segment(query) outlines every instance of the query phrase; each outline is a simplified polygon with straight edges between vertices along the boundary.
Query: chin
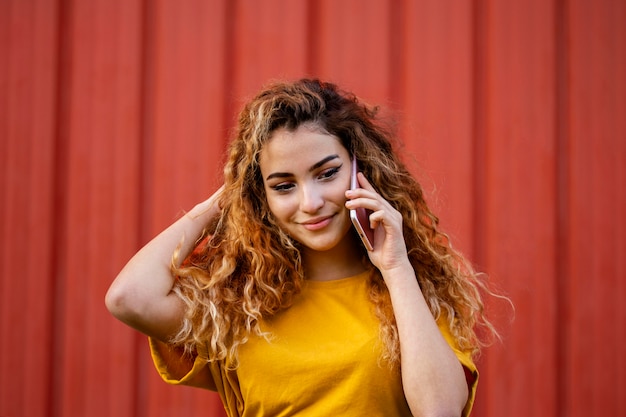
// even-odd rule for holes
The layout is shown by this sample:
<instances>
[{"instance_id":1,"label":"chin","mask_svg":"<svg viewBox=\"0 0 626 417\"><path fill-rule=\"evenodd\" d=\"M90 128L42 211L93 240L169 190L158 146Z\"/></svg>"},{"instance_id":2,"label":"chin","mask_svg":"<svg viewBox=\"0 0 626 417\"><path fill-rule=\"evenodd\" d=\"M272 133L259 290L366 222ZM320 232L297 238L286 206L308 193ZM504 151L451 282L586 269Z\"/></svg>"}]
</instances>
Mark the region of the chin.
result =
<instances>
[{"instance_id":1,"label":"chin","mask_svg":"<svg viewBox=\"0 0 626 417\"><path fill-rule=\"evenodd\" d=\"M305 241L300 242L303 246L310 250L321 252L325 252L337 249L340 250L347 243L347 239L348 235L344 235L342 238L324 239L316 239Z\"/></svg>"},{"instance_id":2,"label":"chin","mask_svg":"<svg viewBox=\"0 0 626 417\"><path fill-rule=\"evenodd\" d=\"M318 252L326 252L332 250L336 248L337 244L336 242L328 243L316 242L318 243L308 242L309 243L304 242L300 242L302 246L308 250L310 250Z\"/></svg>"}]
</instances>

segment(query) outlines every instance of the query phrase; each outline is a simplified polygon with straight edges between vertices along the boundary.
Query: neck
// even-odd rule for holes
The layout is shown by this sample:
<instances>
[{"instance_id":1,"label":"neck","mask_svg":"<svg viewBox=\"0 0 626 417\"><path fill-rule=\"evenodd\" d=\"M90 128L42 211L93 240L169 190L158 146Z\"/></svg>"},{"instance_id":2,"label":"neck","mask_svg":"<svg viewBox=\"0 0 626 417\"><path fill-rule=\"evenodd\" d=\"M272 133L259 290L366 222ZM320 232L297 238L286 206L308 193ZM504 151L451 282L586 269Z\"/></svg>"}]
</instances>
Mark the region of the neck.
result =
<instances>
[{"instance_id":1,"label":"neck","mask_svg":"<svg viewBox=\"0 0 626 417\"><path fill-rule=\"evenodd\" d=\"M364 262L364 258L365 254L361 242L354 238L350 232L341 243L331 250L327 251L316 251L305 249L302 253L303 265L306 279L313 281L327 281L339 279L357 275L365 271L367 268Z\"/></svg>"}]
</instances>

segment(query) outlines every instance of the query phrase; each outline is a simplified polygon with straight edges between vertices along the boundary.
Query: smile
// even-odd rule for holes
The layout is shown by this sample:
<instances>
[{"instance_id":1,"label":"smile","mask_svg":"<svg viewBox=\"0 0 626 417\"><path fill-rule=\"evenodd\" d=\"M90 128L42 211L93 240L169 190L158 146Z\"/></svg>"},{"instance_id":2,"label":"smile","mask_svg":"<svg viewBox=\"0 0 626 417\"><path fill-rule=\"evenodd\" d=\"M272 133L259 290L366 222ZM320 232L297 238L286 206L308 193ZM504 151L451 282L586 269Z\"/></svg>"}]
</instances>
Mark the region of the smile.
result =
<instances>
[{"instance_id":1,"label":"smile","mask_svg":"<svg viewBox=\"0 0 626 417\"><path fill-rule=\"evenodd\" d=\"M306 229L310 231L315 231L323 228L327 226L332 220L332 216L327 216L329 217L325 217L313 219L309 221L301 223L302 226Z\"/></svg>"}]
</instances>

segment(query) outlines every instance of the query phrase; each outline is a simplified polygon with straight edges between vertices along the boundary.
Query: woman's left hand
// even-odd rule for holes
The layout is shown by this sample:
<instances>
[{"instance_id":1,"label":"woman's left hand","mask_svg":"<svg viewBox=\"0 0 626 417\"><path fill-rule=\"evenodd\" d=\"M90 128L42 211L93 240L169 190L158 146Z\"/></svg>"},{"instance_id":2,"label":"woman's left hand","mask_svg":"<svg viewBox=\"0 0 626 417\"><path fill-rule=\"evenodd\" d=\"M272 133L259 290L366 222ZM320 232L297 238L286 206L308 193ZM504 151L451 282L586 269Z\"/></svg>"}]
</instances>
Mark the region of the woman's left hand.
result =
<instances>
[{"instance_id":1,"label":"woman's left hand","mask_svg":"<svg viewBox=\"0 0 626 417\"><path fill-rule=\"evenodd\" d=\"M406 266L408 262L407 250L403 235L402 216L397 210L376 191L363 174L359 172L357 178L361 188L346 191L347 202L345 206L349 209L364 208L372 212L369 217L370 225L374 231L373 251L368 251L369 259L382 273Z\"/></svg>"},{"instance_id":2,"label":"woman's left hand","mask_svg":"<svg viewBox=\"0 0 626 417\"><path fill-rule=\"evenodd\" d=\"M359 172L358 180L362 188L346 192L346 208L351 209L361 207L373 211L369 218L374 231L374 250L368 252L370 260L380 271L388 289L394 313L400 343L401 371L403 388L407 402L414 415L460 415L468 397L468 387L463 369L461 364L441 333L417 282L415 272L409 261L406 245L403 235L403 219L401 214L375 190L363 175Z\"/></svg>"}]
</instances>

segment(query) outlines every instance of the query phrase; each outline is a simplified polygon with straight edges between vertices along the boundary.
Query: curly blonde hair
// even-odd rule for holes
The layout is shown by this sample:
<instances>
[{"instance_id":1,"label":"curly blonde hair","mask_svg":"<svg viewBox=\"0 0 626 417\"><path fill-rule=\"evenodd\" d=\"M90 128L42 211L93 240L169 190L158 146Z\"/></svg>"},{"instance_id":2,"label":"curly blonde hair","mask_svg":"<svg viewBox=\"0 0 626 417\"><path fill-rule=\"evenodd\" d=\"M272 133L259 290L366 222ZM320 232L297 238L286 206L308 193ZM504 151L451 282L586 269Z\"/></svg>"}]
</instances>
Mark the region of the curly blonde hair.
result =
<instances>
[{"instance_id":1,"label":"curly blonde hair","mask_svg":"<svg viewBox=\"0 0 626 417\"><path fill-rule=\"evenodd\" d=\"M485 316L481 295L486 286L467 260L452 247L447 236L438 229L438 219L428 207L421 187L393 151L394 135L379 122L376 110L333 84L310 79L294 82L279 82L270 85L248 103L240 113L236 135L230 146L224 173L224 189L220 197L221 217L205 231L203 242L180 267L172 266L172 272L178 277L174 290L187 306L181 329L171 342L192 351L196 344L208 343L211 360L224 360L235 368L238 348L252 334L265 337L259 322L288 307L301 288L304 278L299 247L277 224L267 204L259 163L260 152L275 130L281 128L293 131L303 124L313 124L329 134L338 137L344 147L358 159L360 169L377 190L403 217L403 231L409 256L424 296L434 317L445 317L460 349L477 353L483 344L476 331L478 327L486 328L488 334L498 335ZM393 366L400 362L399 339L389 295L381 274L371 265L369 284L370 298L379 321L385 357Z\"/></svg>"}]
</instances>

